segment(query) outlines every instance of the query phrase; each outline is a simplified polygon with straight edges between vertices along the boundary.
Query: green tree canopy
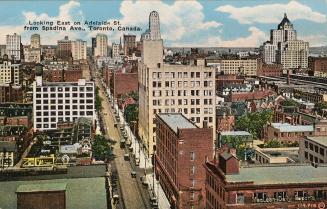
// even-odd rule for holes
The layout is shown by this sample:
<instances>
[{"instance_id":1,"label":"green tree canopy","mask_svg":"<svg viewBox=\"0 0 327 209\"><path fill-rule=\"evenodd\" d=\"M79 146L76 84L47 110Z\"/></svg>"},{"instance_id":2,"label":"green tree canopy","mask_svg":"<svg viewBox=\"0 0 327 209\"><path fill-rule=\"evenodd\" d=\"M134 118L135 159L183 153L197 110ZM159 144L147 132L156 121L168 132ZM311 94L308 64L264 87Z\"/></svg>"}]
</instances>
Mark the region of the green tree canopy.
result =
<instances>
[{"instance_id":1,"label":"green tree canopy","mask_svg":"<svg viewBox=\"0 0 327 209\"><path fill-rule=\"evenodd\" d=\"M96 135L94 140L92 143L92 151L93 157L97 160L104 160L112 158L113 155L112 148L110 145L110 142L102 135Z\"/></svg>"},{"instance_id":2,"label":"green tree canopy","mask_svg":"<svg viewBox=\"0 0 327 209\"><path fill-rule=\"evenodd\" d=\"M252 134L255 138L259 138L262 130L267 123L272 122L273 116L273 112L270 110L262 110L264 111L260 111L252 113L248 113L244 115L237 119L235 126L237 130L247 131Z\"/></svg>"},{"instance_id":3,"label":"green tree canopy","mask_svg":"<svg viewBox=\"0 0 327 209\"><path fill-rule=\"evenodd\" d=\"M132 105L128 105L125 109L124 112L127 124L128 123L130 123L132 121L138 121L138 105L136 104L130 104Z\"/></svg>"}]
</instances>

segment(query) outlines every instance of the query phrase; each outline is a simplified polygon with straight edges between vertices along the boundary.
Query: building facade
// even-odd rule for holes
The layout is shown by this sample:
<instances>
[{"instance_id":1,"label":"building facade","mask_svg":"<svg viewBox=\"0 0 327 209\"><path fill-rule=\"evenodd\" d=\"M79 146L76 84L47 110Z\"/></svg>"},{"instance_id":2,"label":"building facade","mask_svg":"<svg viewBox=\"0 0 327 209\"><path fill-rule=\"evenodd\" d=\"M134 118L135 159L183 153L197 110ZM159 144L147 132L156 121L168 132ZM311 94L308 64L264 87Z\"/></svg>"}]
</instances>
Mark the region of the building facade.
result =
<instances>
[{"instance_id":1,"label":"building facade","mask_svg":"<svg viewBox=\"0 0 327 209\"><path fill-rule=\"evenodd\" d=\"M304 163L311 162L322 164L326 163L327 161L327 137L325 136L308 136L303 139L305 140L300 141L299 148L299 153L300 161Z\"/></svg>"},{"instance_id":2,"label":"building facade","mask_svg":"<svg viewBox=\"0 0 327 209\"><path fill-rule=\"evenodd\" d=\"M133 51L136 47L136 35L126 35L124 34L123 38L124 50L124 54L125 56L129 56L132 55Z\"/></svg>"},{"instance_id":3,"label":"building facade","mask_svg":"<svg viewBox=\"0 0 327 209\"><path fill-rule=\"evenodd\" d=\"M327 183L324 177L327 170L327 166L314 167L309 164L297 164L263 165L257 166L241 167L239 160L235 156L234 152L219 150L216 159L205 163L206 175L206 209L267 209L296 208L325 208L327 201L327 196L326 191L327 187Z\"/></svg>"},{"instance_id":4,"label":"building facade","mask_svg":"<svg viewBox=\"0 0 327 209\"><path fill-rule=\"evenodd\" d=\"M221 60L220 65L220 71L224 73L224 74L241 75L251 76L255 76L257 75L258 65L260 64L261 60L259 59L228 59L224 60Z\"/></svg>"},{"instance_id":5,"label":"building facade","mask_svg":"<svg viewBox=\"0 0 327 209\"><path fill-rule=\"evenodd\" d=\"M108 55L108 40L107 35L103 34L97 34L96 37L95 41L96 45L96 47L94 49L94 56L96 57L98 56L103 57L107 57Z\"/></svg>"},{"instance_id":6,"label":"building facade","mask_svg":"<svg viewBox=\"0 0 327 209\"><path fill-rule=\"evenodd\" d=\"M325 77L327 76L327 57L309 57L308 60L308 66L311 71L313 71L314 76Z\"/></svg>"},{"instance_id":7,"label":"building facade","mask_svg":"<svg viewBox=\"0 0 327 209\"><path fill-rule=\"evenodd\" d=\"M200 128L180 113L160 113L156 115L157 131L157 148L155 154L155 172L157 177L171 204L171 208L186 209L192 208L196 209L200 209L204 208L205 182L205 171L203 165L203 163L206 157L212 158L213 154L213 145L212 130L209 128Z\"/></svg>"},{"instance_id":8,"label":"building facade","mask_svg":"<svg viewBox=\"0 0 327 209\"><path fill-rule=\"evenodd\" d=\"M79 60L83 59L86 60L87 56L87 45L86 41L80 40L81 39L74 41L71 42L72 54L73 60Z\"/></svg>"},{"instance_id":9,"label":"building facade","mask_svg":"<svg viewBox=\"0 0 327 209\"><path fill-rule=\"evenodd\" d=\"M72 55L72 45L71 40L68 39L68 36L64 36L66 37L62 40L58 40L58 46L57 50L58 58L65 59L70 58Z\"/></svg>"},{"instance_id":10,"label":"building facade","mask_svg":"<svg viewBox=\"0 0 327 209\"><path fill-rule=\"evenodd\" d=\"M2 60L0 60L0 84L7 84L11 83L15 85L19 85L22 83L23 75L22 77L22 72L20 68L20 64L15 63L15 61L10 60L7 55L4 55Z\"/></svg>"},{"instance_id":11,"label":"building facade","mask_svg":"<svg viewBox=\"0 0 327 209\"><path fill-rule=\"evenodd\" d=\"M15 60L21 60L21 55L22 51L21 46L21 36L15 33L12 35L6 35L6 51L7 55L11 58L13 56Z\"/></svg>"},{"instance_id":12,"label":"building facade","mask_svg":"<svg viewBox=\"0 0 327 209\"><path fill-rule=\"evenodd\" d=\"M112 46L112 58L115 59L119 58L120 56L120 52L121 48L120 44L113 43Z\"/></svg>"},{"instance_id":13,"label":"building facade","mask_svg":"<svg viewBox=\"0 0 327 209\"><path fill-rule=\"evenodd\" d=\"M57 122L73 122L77 119L83 117L91 119L94 123L95 117L95 108L94 104L95 98L95 89L94 82L86 81L83 79L78 80L78 82L43 82L41 74L36 75L36 82L33 83L33 116L34 130L41 130L57 129Z\"/></svg>"},{"instance_id":14,"label":"building facade","mask_svg":"<svg viewBox=\"0 0 327 209\"><path fill-rule=\"evenodd\" d=\"M38 34L32 34L31 36L31 40L30 47L33 48L40 49L41 47L41 42L40 35Z\"/></svg>"},{"instance_id":15,"label":"building facade","mask_svg":"<svg viewBox=\"0 0 327 209\"><path fill-rule=\"evenodd\" d=\"M163 49L162 40L143 40L142 60L139 64L138 76L139 82L139 133L141 137L148 154L151 154L156 141L155 136L156 125L154 119L156 113L182 113L188 118L195 122L201 128L204 121L208 121L208 126L215 127L215 68L204 67L204 61L200 60L194 65L175 65L163 64Z\"/></svg>"}]
</instances>

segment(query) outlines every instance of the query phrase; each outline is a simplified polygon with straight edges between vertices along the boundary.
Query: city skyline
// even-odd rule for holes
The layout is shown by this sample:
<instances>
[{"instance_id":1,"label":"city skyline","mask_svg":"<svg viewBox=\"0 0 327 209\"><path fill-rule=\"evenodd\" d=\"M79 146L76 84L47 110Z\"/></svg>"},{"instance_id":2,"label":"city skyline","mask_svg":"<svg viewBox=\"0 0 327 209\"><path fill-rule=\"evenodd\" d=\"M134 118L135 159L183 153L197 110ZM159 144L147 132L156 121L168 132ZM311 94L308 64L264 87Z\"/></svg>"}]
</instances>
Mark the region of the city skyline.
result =
<instances>
[{"instance_id":1,"label":"city skyline","mask_svg":"<svg viewBox=\"0 0 327 209\"><path fill-rule=\"evenodd\" d=\"M48 43L42 41L42 45L55 44L67 34L71 40L80 39L86 40L90 47L92 38L98 33L105 33L108 37L108 43L117 42L124 32L120 31L111 32L99 31L93 31L73 32L69 31L57 32L33 31L24 32L24 26L29 21L54 21L58 20L67 21L93 21L118 20L127 26L139 26L143 30L139 32L129 32L138 36L147 29L148 15L153 10L160 12L161 30L165 46L172 47L188 47L192 46L203 47L258 47L265 41L269 39L270 28L275 28L286 12L291 21L297 29L299 39L310 42L310 46L325 46L327 42L326 29L327 19L326 15L327 7L327 1L321 0L316 2L300 1L252 1L248 2L240 1L218 1L213 2L203 1L169 2L165 1L151 2L134 2L130 1L118 2L101 2L92 6L90 2L64 1L58 1L46 3L36 1L22 2L14 7L12 2L2 2L4 10L1 15L0 29L4 35L15 32L22 35L22 44L28 44L30 35L34 33L41 33L41 41L46 39ZM4 37L0 37L0 43L5 43Z\"/></svg>"}]
</instances>

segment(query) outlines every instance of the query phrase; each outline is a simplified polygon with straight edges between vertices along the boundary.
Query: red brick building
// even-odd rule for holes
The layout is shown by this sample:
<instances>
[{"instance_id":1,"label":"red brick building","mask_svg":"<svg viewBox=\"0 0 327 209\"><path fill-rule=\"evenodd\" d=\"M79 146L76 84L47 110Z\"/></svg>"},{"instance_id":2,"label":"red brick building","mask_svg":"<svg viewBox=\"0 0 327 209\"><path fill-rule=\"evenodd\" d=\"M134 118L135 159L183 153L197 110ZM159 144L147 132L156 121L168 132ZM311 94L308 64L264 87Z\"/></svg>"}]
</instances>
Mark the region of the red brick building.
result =
<instances>
[{"instance_id":1,"label":"red brick building","mask_svg":"<svg viewBox=\"0 0 327 209\"><path fill-rule=\"evenodd\" d=\"M205 183L206 195L205 197L206 209L259 209L304 208L313 208L317 209L326 207L327 201L327 179L325 178L327 170L327 166L319 166L316 168L308 164L289 164L257 166L240 167L239 161L235 155L235 151L224 148L217 151L216 158L212 161L207 161L204 166L206 171L206 179Z\"/></svg>"},{"instance_id":2,"label":"red brick building","mask_svg":"<svg viewBox=\"0 0 327 209\"><path fill-rule=\"evenodd\" d=\"M45 79L50 82L77 82L78 80L83 78L83 74L82 70L50 70L46 73L46 77Z\"/></svg>"},{"instance_id":3,"label":"red brick building","mask_svg":"<svg viewBox=\"0 0 327 209\"><path fill-rule=\"evenodd\" d=\"M283 72L282 68L284 67L280 64L263 64L259 67L258 68L257 75L260 76L282 76Z\"/></svg>"},{"instance_id":4,"label":"red brick building","mask_svg":"<svg viewBox=\"0 0 327 209\"><path fill-rule=\"evenodd\" d=\"M132 92L138 92L138 73L114 73L113 78L113 88L110 92L114 92L114 97L117 98L121 96L122 95Z\"/></svg>"},{"instance_id":5,"label":"red brick building","mask_svg":"<svg viewBox=\"0 0 327 209\"><path fill-rule=\"evenodd\" d=\"M0 103L17 102L23 102L23 89L19 86L14 86L11 84L1 84L0 87Z\"/></svg>"},{"instance_id":6,"label":"red brick building","mask_svg":"<svg viewBox=\"0 0 327 209\"><path fill-rule=\"evenodd\" d=\"M157 136L156 141L155 168L155 173L173 208L184 209L194 208L195 209L200 209L204 208L204 201L205 195L204 184L205 172L203 166L204 158L213 156L213 141L212 130L209 128L199 128L181 114L174 113L172 114L160 114L156 116L157 128L156 132Z\"/></svg>"},{"instance_id":7,"label":"red brick building","mask_svg":"<svg viewBox=\"0 0 327 209\"><path fill-rule=\"evenodd\" d=\"M216 89L217 91L221 91L222 90L224 86L232 84L243 84L244 82L244 78L240 77L236 75L218 75L216 78Z\"/></svg>"},{"instance_id":8,"label":"red brick building","mask_svg":"<svg viewBox=\"0 0 327 209\"><path fill-rule=\"evenodd\" d=\"M255 100L264 99L270 96L272 96L276 94L276 93L270 90L258 90L260 91L246 92L239 92L231 93L227 96L226 100L230 102L244 101L249 100Z\"/></svg>"},{"instance_id":9,"label":"red brick building","mask_svg":"<svg viewBox=\"0 0 327 209\"><path fill-rule=\"evenodd\" d=\"M312 70L314 73L314 75L322 75L327 74L327 57L309 57L308 62L308 68Z\"/></svg>"}]
</instances>

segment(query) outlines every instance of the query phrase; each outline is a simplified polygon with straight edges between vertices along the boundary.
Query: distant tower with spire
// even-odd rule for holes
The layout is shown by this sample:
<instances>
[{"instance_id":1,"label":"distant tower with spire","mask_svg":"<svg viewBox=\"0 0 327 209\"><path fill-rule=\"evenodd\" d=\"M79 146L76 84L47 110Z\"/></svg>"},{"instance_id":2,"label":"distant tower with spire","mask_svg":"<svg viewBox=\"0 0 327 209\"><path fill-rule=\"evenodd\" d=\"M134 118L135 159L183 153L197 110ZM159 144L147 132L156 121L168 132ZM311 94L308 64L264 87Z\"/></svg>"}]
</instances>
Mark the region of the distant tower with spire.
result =
<instances>
[{"instance_id":1,"label":"distant tower with spire","mask_svg":"<svg viewBox=\"0 0 327 209\"><path fill-rule=\"evenodd\" d=\"M146 30L141 36L141 40L145 40L143 39L150 40L159 40L161 39L160 28L160 24L159 13L156 11L152 11L149 16L149 29Z\"/></svg>"}]
</instances>

